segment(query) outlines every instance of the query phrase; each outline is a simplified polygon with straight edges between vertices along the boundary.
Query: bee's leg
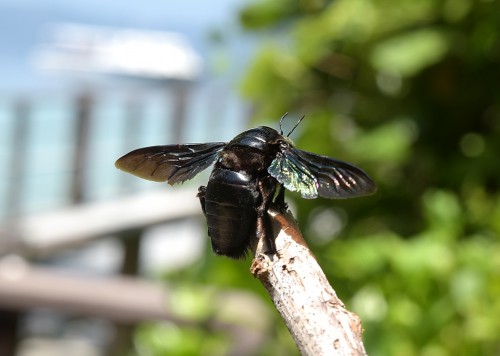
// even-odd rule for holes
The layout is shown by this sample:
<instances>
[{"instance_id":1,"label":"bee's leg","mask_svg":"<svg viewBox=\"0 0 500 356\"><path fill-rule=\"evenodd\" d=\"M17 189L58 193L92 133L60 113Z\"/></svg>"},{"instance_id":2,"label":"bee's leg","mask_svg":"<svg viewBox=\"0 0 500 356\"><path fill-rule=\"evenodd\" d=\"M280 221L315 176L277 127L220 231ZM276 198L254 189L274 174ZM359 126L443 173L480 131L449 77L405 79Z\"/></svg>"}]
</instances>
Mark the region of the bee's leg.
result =
<instances>
[{"instance_id":1,"label":"bee's leg","mask_svg":"<svg viewBox=\"0 0 500 356\"><path fill-rule=\"evenodd\" d=\"M257 220L256 235L259 240L264 240L268 247L271 253L277 253L274 239L273 228L271 219L268 213L268 210L272 203L276 190L276 184L274 180L265 178L258 181L258 187L262 201L260 205L257 208Z\"/></svg>"},{"instance_id":2,"label":"bee's leg","mask_svg":"<svg viewBox=\"0 0 500 356\"><path fill-rule=\"evenodd\" d=\"M197 197L199 198L201 205L202 210L205 217L207 220L206 208L205 201L206 191L206 187L204 186L200 186L198 190L198 192ZM210 230L208 227L208 219L207 222L207 234L211 239Z\"/></svg>"},{"instance_id":3,"label":"bee's leg","mask_svg":"<svg viewBox=\"0 0 500 356\"><path fill-rule=\"evenodd\" d=\"M204 215L206 216L205 200L206 192L206 187L204 186L200 186L198 190L198 192L197 197L199 198L201 205L202 210Z\"/></svg>"},{"instance_id":4,"label":"bee's leg","mask_svg":"<svg viewBox=\"0 0 500 356\"><path fill-rule=\"evenodd\" d=\"M288 210L288 206L285 201L284 199L285 193L285 189L283 185L281 183L278 188L278 194L276 194L276 195L273 202L276 207L282 212L286 212Z\"/></svg>"}]
</instances>

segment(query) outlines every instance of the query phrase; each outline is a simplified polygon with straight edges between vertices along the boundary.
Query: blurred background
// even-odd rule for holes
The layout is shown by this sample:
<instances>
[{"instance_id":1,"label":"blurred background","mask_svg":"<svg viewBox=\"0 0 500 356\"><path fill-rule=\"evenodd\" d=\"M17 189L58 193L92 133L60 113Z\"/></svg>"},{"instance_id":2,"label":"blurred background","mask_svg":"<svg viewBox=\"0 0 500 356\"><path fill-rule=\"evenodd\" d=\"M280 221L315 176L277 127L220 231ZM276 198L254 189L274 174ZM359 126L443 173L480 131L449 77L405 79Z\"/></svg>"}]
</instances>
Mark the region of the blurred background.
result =
<instances>
[{"instance_id":1,"label":"blurred background","mask_svg":"<svg viewBox=\"0 0 500 356\"><path fill-rule=\"evenodd\" d=\"M365 349L372 355L500 355L500 84L500 3L496 0L345 0L327 1L219 0L204 4L199 2L163 3L147 0L140 3L3 0L0 4L0 256L0 355L37 355L133 355L293 355L299 352L261 285L249 273L250 260L236 261L214 256L207 243L206 227L196 195L197 187L206 182L208 172L178 187L144 181L115 170L114 160L136 147L179 142L227 141L246 128L262 124L276 128L283 113L291 113L284 124L292 127L299 116L307 116L292 138L300 148L354 163L368 172L380 187L375 196L344 201L304 200L294 193L286 194L307 241L341 299L363 319Z\"/></svg>"}]
</instances>

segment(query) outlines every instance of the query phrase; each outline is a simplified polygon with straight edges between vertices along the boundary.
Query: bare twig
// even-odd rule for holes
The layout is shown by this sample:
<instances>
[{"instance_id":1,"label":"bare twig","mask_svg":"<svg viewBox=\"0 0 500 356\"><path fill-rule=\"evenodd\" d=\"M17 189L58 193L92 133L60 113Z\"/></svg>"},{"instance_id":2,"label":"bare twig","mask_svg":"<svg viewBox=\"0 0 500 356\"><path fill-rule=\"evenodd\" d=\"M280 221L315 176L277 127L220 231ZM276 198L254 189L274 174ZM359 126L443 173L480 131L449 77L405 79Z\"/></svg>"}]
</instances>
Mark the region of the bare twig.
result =
<instances>
[{"instance_id":1,"label":"bare twig","mask_svg":"<svg viewBox=\"0 0 500 356\"><path fill-rule=\"evenodd\" d=\"M255 256L250 271L263 283L291 333L299 349L303 355L366 355L362 339L362 328L360 318L355 314L347 310L342 302L337 296L305 242L293 217L290 213L283 214L276 210L270 209L269 213L273 220L275 235L275 246L278 253L269 253L270 250L265 241L257 241L255 248Z\"/></svg>"}]
</instances>

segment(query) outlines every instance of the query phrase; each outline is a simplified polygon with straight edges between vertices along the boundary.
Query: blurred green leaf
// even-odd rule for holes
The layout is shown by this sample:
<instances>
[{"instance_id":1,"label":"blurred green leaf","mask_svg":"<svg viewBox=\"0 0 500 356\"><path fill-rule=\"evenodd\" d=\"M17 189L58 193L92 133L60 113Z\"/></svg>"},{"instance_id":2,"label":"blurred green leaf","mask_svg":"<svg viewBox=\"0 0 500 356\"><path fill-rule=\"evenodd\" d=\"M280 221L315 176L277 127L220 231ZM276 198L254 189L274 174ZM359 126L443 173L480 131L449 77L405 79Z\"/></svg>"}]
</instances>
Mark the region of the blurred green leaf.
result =
<instances>
[{"instance_id":1,"label":"blurred green leaf","mask_svg":"<svg viewBox=\"0 0 500 356\"><path fill-rule=\"evenodd\" d=\"M270 26L279 21L294 13L298 2L294 0L287 0L265 1L260 0L248 5L240 14L240 22L246 27L250 29L257 29Z\"/></svg>"},{"instance_id":2,"label":"blurred green leaf","mask_svg":"<svg viewBox=\"0 0 500 356\"><path fill-rule=\"evenodd\" d=\"M410 154L411 145L416 137L415 127L411 121L407 119L400 119L384 124L369 132L359 134L359 137L354 138L356 143L347 147L354 156L364 157L365 160L381 162L385 164L390 163L394 164L402 162L408 158Z\"/></svg>"},{"instance_id":3,"label":"blurred green leaf","mask_svg":"<svg viewBox=\"0 0 500 356\"><path fill-rule=\"evenodd\" d=\"M378 43L374 48L371 55L371 60L375 69L384 72L394 72L404 77L412 76L427 67L438 62L447 53L449 44L444 34L440 31L428 28L401 34Z\"/></svg>"},{"instance_id":4,"label":"blurred green leaf","mask_svg":"<svg viewBox=\"0 0 500 356\"><path fill-rule=\"evenodd\" d=\"M202 354L205 355L220 355L227 352L228 345L223 335L211 333L207 333L202 330L194 328L181 328L171 323L164 322L154 324L142 325L136 333L135 338L135 342L136 348L141 355L161 356L166 355L172 355L193 356Z\"/></svg>"}]
</instances>

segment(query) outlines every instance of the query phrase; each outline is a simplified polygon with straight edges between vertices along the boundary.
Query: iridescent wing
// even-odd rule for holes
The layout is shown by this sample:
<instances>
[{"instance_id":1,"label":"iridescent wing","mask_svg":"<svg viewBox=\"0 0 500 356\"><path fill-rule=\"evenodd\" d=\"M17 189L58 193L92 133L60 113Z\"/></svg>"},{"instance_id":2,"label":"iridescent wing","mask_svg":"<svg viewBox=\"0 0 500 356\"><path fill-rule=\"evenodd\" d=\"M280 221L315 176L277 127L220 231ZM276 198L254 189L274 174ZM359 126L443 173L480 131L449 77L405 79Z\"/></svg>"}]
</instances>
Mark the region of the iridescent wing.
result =
<instances>
[{"instance_id":1,"label":"iridescent wing","mask_svg":"<svg viewBox=\"0 0 500 356\"><path fill-rule=\"evenodd\" d=\"M304 198L311 199L317 198L318 194L318 180L310 170L307 165L303 163L300 157L292 149L279 152L268 168L268 172L279 182L285 186L289 191L299 191Z\"/></svg>"},{"instance_id":2,"label":"iridescent wing","mask_svg":"<svg viewBox=\"0 0 500 356\"><path fill-rule=\"evenodd\" d=\"M348 163L288 146L281 150L268 168L268 172L289 190L300 192L303 198L312 199L319 196L332 199L348 198L372 194L376 191L376 185L364 171L357 167Z\"/></svg>"},{"instance_id":3,"label":"iridescent wing","mask_svg":"<svg viewBox=\"0 0 500 356\"><path fill-rule=\"evenodd\" d=\"M116 160L115 167L144 179L159 182L167 181L170 185L191 179L212 164L217 157L218 153L226 144L221 142L216 143L194 144L155 146L137 149Z\"/></svg>"}]
</instances>

